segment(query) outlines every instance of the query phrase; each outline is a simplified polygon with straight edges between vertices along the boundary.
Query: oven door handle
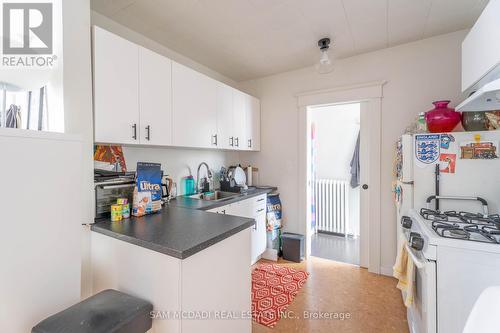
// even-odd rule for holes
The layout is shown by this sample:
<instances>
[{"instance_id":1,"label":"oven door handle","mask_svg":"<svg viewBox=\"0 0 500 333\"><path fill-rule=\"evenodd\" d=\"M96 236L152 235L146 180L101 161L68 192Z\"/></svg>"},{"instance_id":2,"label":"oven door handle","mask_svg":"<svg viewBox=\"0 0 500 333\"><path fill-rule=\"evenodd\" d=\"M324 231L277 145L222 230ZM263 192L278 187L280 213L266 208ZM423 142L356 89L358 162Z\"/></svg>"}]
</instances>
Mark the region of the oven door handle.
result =
<instances>
[{"instance_id":1,"label":"oven door handle","mask_svg":"<svg viewBox=\"0 0 500 333\"><path fill-rule=\"evenodd\" d=\"M415 265L418 269L423 269L425 266L427 261L419 259L414 253L412 249L407 245L409 244L405 244L405 247L408 254L411 258Z\"/></svg>"}]
</instances>

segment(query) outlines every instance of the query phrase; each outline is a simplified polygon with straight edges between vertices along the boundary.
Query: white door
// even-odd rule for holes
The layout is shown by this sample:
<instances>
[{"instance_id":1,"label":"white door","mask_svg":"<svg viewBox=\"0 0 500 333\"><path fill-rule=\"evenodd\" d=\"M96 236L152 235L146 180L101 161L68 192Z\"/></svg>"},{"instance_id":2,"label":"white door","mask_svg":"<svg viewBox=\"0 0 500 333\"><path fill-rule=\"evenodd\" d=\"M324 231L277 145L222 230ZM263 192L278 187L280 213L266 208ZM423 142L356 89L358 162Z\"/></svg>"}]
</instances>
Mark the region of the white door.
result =
<instances>
[{"instance_id":1,"label":"white door","mask_svg":"<svg viewBox=\"0 0 500 333\"><path fill-rule=\"evenodd\" d=\"M360 267L367 267L373 272L380 273L380 262L380 239L378 235L380 234L380 195L380 154L380 100L374 100L369 102L361 102L360 108L360 185Z\"/></svg>"},{"instance_id":2,"label":"white door","mask_svg":"<svg viewBox=\"0 0 500 333\"><path fill-rule=\"evenodd\" d=\"M183 65L173 62L172 67L173 109L173 145L177 146L207 148L215 148L217 128L217 82L214 80Z\"/></svg>"},{"instance_id":3,"label":"white door","mask_svg":"<svg viewBox=\"0 0 500 333\"><path fill-rule=\"evenodd\" d=\"M225 149L232 149L233 139L232 140L233 134L233 97L234 89L220 82L217 87L217 147Z\"/></svg>"},{"instance_id":4,"label":"white door","mask_svg":"<svg viewBox=\"0 0 500 333\"><path fill-rule=\"evenodd\" d=\"M140 109L140 122L141 126L140 133L140 140L141 144L157 145L170 145L172 142L172 93L171 68L172 64L171 60L147 49L141 47L139 51L139 77Z\"/></svg>"},{"instance_id":5,"label":"white door","mask_svg":"<svg viewBox=\"0 0 500 333\"><path fill-rule=\"evenodd\" d=\"M139 143L140 127L139 120L138 57L139 49L138 45L132 43L103 29L94 26L93 34L94 56L94 97L95 141L101 143L113 143L130 144Z\"/></svg>"},{"instance_id":6,"label":"white door","mask_svg":"<svg viewBox=\"0 0 500 333\"><path fill-rule=\"evenodd\" d=\"M248 99L246 94L238 90L234 90L234 96L233 131L234 149L241 150L245 149L246 135L246 112L248 103Z\"/></svg>"},{"instance_id":7,"label":"white door","mask_svg":"<svg viewBox=\"0 0 500 333\"><path fill-rule=\"evenodd\" d=\"M245 149L255 151L260 151L260 146L261 142L260 135L260 128L261 124L260 120L261 114L260 103L259 99L252 96L247 97L246 119L245 124L246 132L246 136Z\"/></svg>"},{"instance_id":8,"label":"white door","mask_svg":"<svg viewBox=\"0 0 500 333\"><path fill-rule=\"evenodd\" d=\"M381 255L380 228L381 215L380 198L380 176L381 172L380 153L381 121L381 101L384 82L378 82L373 84L305 94L298 97L299 112L299 126L301 134L299 138L299 175L300 179L299 194L299 214L302 224L301 232L306 236L306 256L310 256L311 250L311 237L313 233L311 226L311 188L308 177L311 171L309 137L307 111L310 107L320 105L353 103L360 100L361 122L360 155L361 177L360 185L365 185L366 189L361 188L360 201L360 266L367 267L370 272L381 273L380 259ZM392 267L382 267L383 271L386 275L392 271ZM384 248L395 246L397 244L383 244Z\"/></svg>"}]
</instances>

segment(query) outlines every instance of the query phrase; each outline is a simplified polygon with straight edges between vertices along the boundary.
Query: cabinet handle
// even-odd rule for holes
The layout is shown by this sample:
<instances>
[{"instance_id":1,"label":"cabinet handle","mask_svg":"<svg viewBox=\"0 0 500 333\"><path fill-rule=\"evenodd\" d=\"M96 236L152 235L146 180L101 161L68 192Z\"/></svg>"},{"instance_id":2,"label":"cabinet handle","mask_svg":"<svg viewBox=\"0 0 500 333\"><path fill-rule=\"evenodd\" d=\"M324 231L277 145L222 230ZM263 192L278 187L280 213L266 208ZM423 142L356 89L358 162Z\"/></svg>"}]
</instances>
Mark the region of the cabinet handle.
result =
<instances>
[{"instance_id":1,"label":"cabinet handle","mask_svg":"<svg viewBox=\"0 0 500 333\"><path fill-rule=\"evenodd\" d=\"M151 128L151 127L149 124L147 127L146 125L146 129L145 127L147 133L146 138L146 140L150 141L151 134L150 136Z\"/></svg>"},{"instance_id":2,"label":"cabinet handle","mask_svg":"<svg viewBox=\"0 0 500 333\"><path fill-rule=\"evenodd\" d=\"M229 139L229 144L232 148L234 145L234 139L235 138L231 137Z\"/></svg>"},{"instance_id":3,"label":"cabinet handle","mask_svg":"<svg viewBox=\"0 0 500 333\"><path fill-rule=\"evenodd\" d=\"M264 211L264 208L260 209L257 211L258 213Z\"/></svg>"},{"instance_id":4,"label":"cabinet handle","mask_svg":"<svg viewBox=\"0 0 500 333\"><path fill-rule=\"evenodd\" d=\"M212 136L212 144L216 146L218 145L218 141L217 138L218 138L217 134L216 134Z\"/></svg>"},{"instance_id":5,"label":"cabinet handle","mask_svg":"<svg viewBox=\"0 0 500 333\"><path fill-rule=\"evenodd\" d=\"M265 198L261 198L256 201L259 202L266 200L265 199Z\"/></svg>"},{"instance_id":6,"label":"cabinet handle","mask_svg":"<svg viewBox=\"0 0 500 333\"><path fill-rule=\"evenodd\" d=\"M252 146L252 139L249 139L248 142L248 148L251 148Z\"/></svg>"},{"instance_id":7,"label":"cabinet handle","mask_svg":"<svg viewBox=\"0 0 500 333\"><path fill-rule=\"evenodd\" d=\"M235 138L236 143L235 146L238 147L239 147L239 138L237 138L239 137Z\"/></svg>"},{"instance_id":8,"label":"cabinet handle","mask_svg":"<svg viewBox=\"0 0 500 333\"><path fill-rule=\"evenodd\" d=\"M132 126L133 130L133 134L132 138L135 140L137 140L137 124L133 124Z\"/></svg>"}]
</instances>

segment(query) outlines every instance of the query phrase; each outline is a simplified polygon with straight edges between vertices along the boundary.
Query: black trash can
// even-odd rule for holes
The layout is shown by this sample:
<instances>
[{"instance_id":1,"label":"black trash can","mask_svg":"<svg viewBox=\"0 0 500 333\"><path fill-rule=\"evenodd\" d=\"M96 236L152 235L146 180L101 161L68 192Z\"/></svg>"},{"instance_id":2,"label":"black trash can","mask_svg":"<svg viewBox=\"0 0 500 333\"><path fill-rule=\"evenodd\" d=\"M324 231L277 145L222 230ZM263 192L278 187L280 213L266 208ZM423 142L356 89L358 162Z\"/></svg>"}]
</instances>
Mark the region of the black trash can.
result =
<instances>
[{"instance_id":1,"label":"black trash can","mask_svg":"<svg viewBox=\"0 0 500 333\"><path fill-rule=\"evenodd\" d=\"M299 234L291 233L283 233L281 237L282 237L282 245L283 259L290 261L297 262L301 262L304 258L304 236Z\"/></svg>"}]
</instances>

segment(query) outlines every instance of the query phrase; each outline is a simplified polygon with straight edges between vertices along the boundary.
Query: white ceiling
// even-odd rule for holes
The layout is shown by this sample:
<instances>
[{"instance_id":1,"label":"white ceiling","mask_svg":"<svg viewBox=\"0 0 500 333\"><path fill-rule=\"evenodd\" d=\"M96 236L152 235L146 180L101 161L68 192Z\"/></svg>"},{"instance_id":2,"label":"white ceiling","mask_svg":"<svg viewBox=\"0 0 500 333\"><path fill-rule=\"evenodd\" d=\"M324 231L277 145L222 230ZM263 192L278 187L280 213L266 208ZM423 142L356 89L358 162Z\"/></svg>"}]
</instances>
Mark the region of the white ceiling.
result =
<instances>
[{"instance_id":1,"label":"white ceiling","mask_svg":"<svg viewBox=\"0 0 500 333\"><path fill-rule=\"evenodd\" d=\"M489 0L92 0L92 9L172 49L237 81L247 80L312 65L319 59L317 40L326 36L334 39L333 51L336 56L342 58L471 27Z\"/></svg>"}]
</instances>

